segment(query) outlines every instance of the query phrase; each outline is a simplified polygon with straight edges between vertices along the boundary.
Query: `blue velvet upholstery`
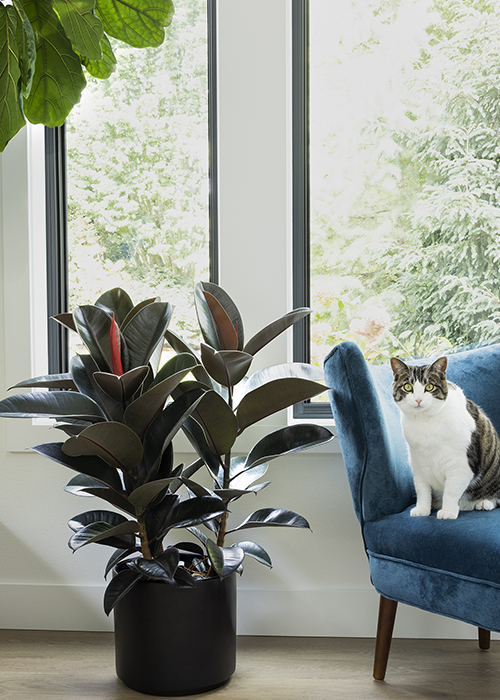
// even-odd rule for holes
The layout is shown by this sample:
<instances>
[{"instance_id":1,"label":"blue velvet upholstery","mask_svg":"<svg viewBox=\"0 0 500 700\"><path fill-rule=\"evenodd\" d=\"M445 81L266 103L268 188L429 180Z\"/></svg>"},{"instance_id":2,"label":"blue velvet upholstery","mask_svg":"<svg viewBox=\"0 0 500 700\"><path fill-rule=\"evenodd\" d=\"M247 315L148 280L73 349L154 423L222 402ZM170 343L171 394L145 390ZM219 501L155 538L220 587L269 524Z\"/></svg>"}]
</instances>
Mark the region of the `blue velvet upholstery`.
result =
<instances>
[{"instance_id":1,"label":"blue velvet upholstery","mask_svg":"<svg viewBox=\"0 0 500 700\"><path fill-rule=\"evenodd\" d=\"M355 343L345 342L335 347L325 360L325 375L339 439L348 475L355 511L361 526L373 584L382 596L467 622L481 628L500 632L500 508L487 512L461 512L456 520L438 520L435 515L413 518L409 513L415 497L406 444L402 435L399 410L392 399L392 372L389 366L369 366ZM452 354L448 358L447 378L460 386L466 395L482 407L500 433L500 345L496 344Z\"/></svg>"}]
</instances>

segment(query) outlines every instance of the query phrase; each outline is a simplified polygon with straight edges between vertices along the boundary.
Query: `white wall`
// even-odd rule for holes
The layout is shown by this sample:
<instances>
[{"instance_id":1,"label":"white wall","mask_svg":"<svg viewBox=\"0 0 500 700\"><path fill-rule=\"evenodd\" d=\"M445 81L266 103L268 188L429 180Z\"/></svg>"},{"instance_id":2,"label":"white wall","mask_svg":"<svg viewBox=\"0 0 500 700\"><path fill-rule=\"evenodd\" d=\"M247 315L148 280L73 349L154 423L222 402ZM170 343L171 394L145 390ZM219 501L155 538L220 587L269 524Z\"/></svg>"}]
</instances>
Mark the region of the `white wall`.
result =
<instances>
[{"instance_id":1,"label":"white wall","mask_svg":"<svg viewBox=\"0 0 500 700\"><path fill-rule=\"evenodd\" d=\"M219 0L221 282L241 308L249 334L290 309L290 147L289 0ZM257 507L276 506L294 509L309 519L313 532L282 529L256 531L256 536L271 555L275 567L270 571L250 559L239 585L239 633L244 634L374 636L378 598L370 585L368 568L340 454L332 447L274 461L269 468L271 486L251 500L240 499L235 508L235 517ZM15 420L0 421L0 628L111 630L111 622L102 614L103 566L111 551L104 547L90 546L73 555L66 545L70 533L65 522L75 514L91 508L89 500L78 499L62 491L72 473L32 453L19 451L23 446L61 438L44 428ZM5 270L0 291L0 346L4 348L0 365L0 396L4 397L8 386L30 375L30 339L26 147L24 132L10 143L1 160L2 198L0 269ZM395 633L400 636L475 636L475 631L465 625L401 606ZM263 360L264 364L286 361L287 341L274 342Z\"/></svg>"}]
</instances>

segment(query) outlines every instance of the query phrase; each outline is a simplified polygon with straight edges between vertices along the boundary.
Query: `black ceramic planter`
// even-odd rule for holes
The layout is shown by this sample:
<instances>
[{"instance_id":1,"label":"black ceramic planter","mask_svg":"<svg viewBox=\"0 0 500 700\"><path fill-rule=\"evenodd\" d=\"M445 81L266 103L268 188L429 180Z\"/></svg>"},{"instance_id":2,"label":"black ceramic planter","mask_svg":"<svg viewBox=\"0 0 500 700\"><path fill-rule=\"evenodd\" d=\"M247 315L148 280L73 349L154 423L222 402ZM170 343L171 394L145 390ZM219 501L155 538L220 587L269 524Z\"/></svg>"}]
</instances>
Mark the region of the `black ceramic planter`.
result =
<instances>
[{"instance_id":1,"label":"black ceramic planter","mask_svg":"<svg viewBox=\"0 0 500 700\"><path fill-rule=\"evenodd\" d=\"M236 573L222 580L216 578L198 581L195 588L177 588L160 582L140 581L116 605L114 611L116 667L117 676L129 687L145 694L169 696L186 695L204 692L225 683L234 672L236 663Z\"/></svg>"}]
</instances>

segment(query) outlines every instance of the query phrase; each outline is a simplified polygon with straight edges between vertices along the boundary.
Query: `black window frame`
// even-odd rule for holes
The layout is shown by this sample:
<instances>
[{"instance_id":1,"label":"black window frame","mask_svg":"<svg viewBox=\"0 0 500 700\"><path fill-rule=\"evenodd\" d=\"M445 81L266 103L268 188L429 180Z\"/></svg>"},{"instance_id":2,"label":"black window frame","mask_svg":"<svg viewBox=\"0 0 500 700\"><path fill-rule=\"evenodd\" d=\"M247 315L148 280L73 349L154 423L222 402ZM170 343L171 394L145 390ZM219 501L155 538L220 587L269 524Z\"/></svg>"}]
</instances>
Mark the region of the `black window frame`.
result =
<instances>
[{"instance_id":1,"label":"black window frame","mask_svg":"<svg viewBox=\"0 0 500 700\"><path fill-rule=\"evenodd\" d=\"M47 282L48 342L48 370L50 374L67 372L69 368L69 359L68 332L64 327L49 319L55 315L69 311L68 262L67 192L66 139L65 125L58 127L45 129L46 248ZM209 183L208 206L209 228L209 272L210 282L219 283L218 219L218 160L217 67L217 0L207 0L208 118L208 171Z\"/></svg>"},{"instance_id":2,"label":"black window frame","mask_svg":"<svg viewBox=\"0 0 500 700\"><path fill-rule=\"evenodd\" d=\"M292 0L292 255L293 307L310 307L310 201L309 146L310 142L309 131L309 0ZM307 317L295 325L293 331L293 361L310 363L310 319ZM293 418L323 420L332 418L330 403L315 402L308 400L294 406Z\"/></svg>"}]
</instances>

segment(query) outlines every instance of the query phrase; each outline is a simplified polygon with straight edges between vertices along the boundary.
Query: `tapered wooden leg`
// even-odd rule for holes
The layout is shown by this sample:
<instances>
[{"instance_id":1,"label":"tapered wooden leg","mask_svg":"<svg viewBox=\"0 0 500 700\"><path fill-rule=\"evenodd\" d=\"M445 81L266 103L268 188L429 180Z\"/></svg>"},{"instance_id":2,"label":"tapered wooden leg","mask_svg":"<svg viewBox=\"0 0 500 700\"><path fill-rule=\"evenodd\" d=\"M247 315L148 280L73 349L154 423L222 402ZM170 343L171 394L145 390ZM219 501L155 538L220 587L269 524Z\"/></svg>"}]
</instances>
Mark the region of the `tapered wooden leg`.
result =
<instances>
[{"instance_id":1,"label":"tapered wooden leg","mask_svg":"<svg viewBox=\"0 0 500 700\"><path fill-rule=\"evenodd\" d=\"M397 607L397 602L380 596L379 612L375 653L373 676L375 680L384 680L388 661Z\"/></svg>"},{"instance_id":2,"label":"tapered wooden leg","mask_svg":"<svg viewBox=\"0 0 500 700\"><path fill-rule=\"evenodd\" d=\"M479 648L482 650L488 650L490 647L490 640L491 634L489 630L481 629L483 628L478 628L478 632Z\"/></svg>"}]
</instances>

